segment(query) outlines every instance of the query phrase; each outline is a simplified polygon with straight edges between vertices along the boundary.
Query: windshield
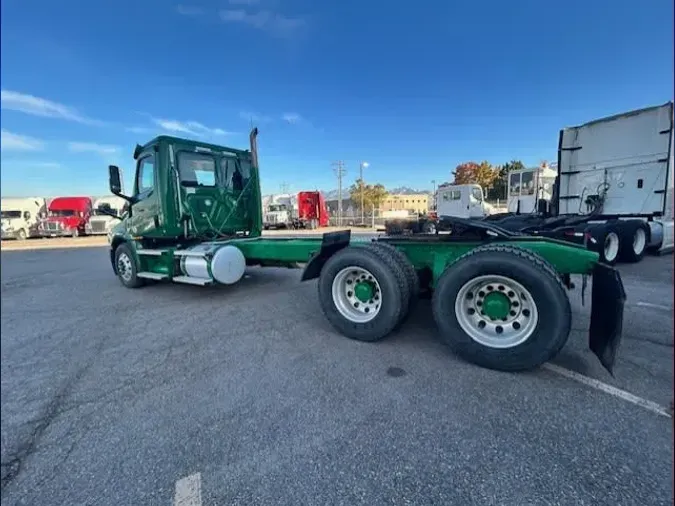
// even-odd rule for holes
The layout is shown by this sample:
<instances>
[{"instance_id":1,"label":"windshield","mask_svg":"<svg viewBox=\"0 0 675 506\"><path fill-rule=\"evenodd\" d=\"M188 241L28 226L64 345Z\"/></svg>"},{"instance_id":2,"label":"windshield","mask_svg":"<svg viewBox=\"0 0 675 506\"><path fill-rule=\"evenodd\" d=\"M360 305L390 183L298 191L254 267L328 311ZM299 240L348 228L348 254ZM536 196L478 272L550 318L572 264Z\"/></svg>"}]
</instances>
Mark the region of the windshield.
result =
<instances>
[{"instance_id":1,"label":"windshield","mask_svg":"<svg viewBox=\"0 0 675 506\"><path fill-rule=\"evenodd\" d=\"M21 211L10 210L8 211L1 211L1 217L5 219L20 218L21 216Z\"/></svg>"},{"instance_id":2,"label":"windshield","mask_svg":"<svg viewBox=\"0 0 675 506\"><path fill-rule=\"evenodd\" d=\"M471 193L472 198L479 202L483 200L482 188L474 188L476 187L472 188Z\"/></svg>"},{"instance_id":3,"label":"windshield","mask_svg":"<svg viewBox=\"0 0 675 506\"><path fill-rule=\"evenodd\" d=\"M220 166L221 175L225 187L234 191L241 191L249 182L251 175L251 164L249 160L239 157L228 156L221 159Z\"/></svg>"},{"instance_id":4,"label":"windshield","mask_svg":"<svg viewBox=\"0 0 675 506\"><path fill-rule=\"evenodd\" d=\"M509 180L509 190L510 196L520 196L520 179L521 173L517 173L515 174L511 174Z\"/></svg>"},{"instance_id":5,"label":"windshield","mask_svg":"<svg viewBox=\"0 0 675 506\"><path fill-rule=\"evenodd\" d=\"M108 216L109 214L110 213L105 213L95 208L92 212L93 217L94 216ZM120 216L120 210L115 208L106 207L107 210L117 215L118 216Z\"/></svg>"},{"instance_id":6,"label":"windshield","mask_svg":"<svg viewBox=\"0 0 675 506\"><path fill-rule=\"evenodd\" d=\"M533 195L535 191L534 184L534 172L522 172L521 189L521 195Z\"/></svg>"},{"instance_id":7,"label":"windshield","mask_svg":"<svg viewBox=\"0 0 675 506\"><path fill-rule=\"evenodd\" d=\"M181 152L178 155L178 170L180 175L181 183L185 186L210 186L212 187L216 185L215 159L211 156L203 153Z\"/></svg>"},{"instance_id":8,"label":"windshield","mask_svg":"<svg viewBox=\"0 0 675 506\"><path fill-rule=\"evenodd\" d=\"M286 206L281 204L282 205L276 204L278 205L270 205L269 207L269 211L272 212L286 211Z\"/></svg>"},{"instance_id":9,"label":"windshield","mask_svg":"<svg viewBox=\"0 0 675 506\"><path fill-rule=\"evenodd\" d=\"M65 217L74 216L76 215L76 211L70 210L52 210L50 211L49 211L48 215L52 217Z\"/></svg>"}]
</instances>

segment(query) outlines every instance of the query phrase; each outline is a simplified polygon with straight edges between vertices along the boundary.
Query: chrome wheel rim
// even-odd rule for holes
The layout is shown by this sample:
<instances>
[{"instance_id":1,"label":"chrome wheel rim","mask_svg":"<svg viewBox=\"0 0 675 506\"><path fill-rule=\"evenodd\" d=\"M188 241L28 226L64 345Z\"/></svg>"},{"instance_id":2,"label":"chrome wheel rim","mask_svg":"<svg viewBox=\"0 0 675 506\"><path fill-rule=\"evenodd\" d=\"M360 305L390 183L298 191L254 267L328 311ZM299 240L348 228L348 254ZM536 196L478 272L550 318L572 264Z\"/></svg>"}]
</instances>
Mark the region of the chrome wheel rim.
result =
<instances>
[{"instance_id":1,"label":"chrome wheel rim","mask_svg":"<svg viewBox=\"0 0 675 506\"><path fill-rule=\"evenodd\" d=\"M123 280L127 282L131 280L133 271L132 264L130 257L125 253L121 253L118 258L117 262L117 266L118 272L120 276Z\"/></svg>"},{"instance_id":2,"label":"chrome wheel rim","mask_svg":"<svg viewBox=\"0 0 675 506\"><path fill-rule=\"evenodd\" d=\"M606 237L604 244L604 253L605 259L609 261L613 261L616 257L618 253L619 247L619 240L618 235L614 232L609 232Z\"/></svg>"},{"instance_id":3,"label":"chrome wheel rim","mask_svg":"<svg viewBox=\"0 0 675 506\"><path fill-rule=\"evenodd\" d=\"M643 251L645 247L646 243L646 235L644 229L638 228L634 236L633 243L633 250L636 255L640 255Z\"/></svg>"},{"instance_id":4,"label":"chrome wheel rim","mask_svg":"<svg viewBox=\"0 0 675 506\"><path fill-rule=\"evenodd\" d=\"M366 323L372 321L379 313L382 301L382 293L377 279L366 269L355 266L350 266L339 271L333 280L332 287L332 296L334 305L340 314L349 321L356 323Z\"/></svg>"},{"instance_id":5,"label":"chrome wheel rim","mask_svg":"<svg viewBox=\"0 0 675 506\"><path fill-rule=\"evenodd\" d=\"M532 336L538 324L538 310L532 295L523 285L508 277L497 275L485 275L470 280L460 288L455 303L455 312L458 323L467 335L483 346L499 349L511 348L522 344Z\"/></svg>"}]
</instances>

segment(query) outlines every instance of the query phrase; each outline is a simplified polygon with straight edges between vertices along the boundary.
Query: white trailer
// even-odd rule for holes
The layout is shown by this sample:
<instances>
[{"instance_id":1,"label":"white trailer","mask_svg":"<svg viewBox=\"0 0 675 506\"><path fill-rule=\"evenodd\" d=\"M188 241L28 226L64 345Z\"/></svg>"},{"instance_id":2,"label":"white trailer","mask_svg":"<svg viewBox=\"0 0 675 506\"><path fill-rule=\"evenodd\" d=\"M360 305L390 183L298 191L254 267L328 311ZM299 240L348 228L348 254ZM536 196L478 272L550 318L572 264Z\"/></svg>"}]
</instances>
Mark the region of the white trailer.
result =
<instances>
[{"instance_id":1,"label":"white trailer","mask_svg":"<svg viewBox=\"0 0 675 506\"><path fill-rule=\"evenodd\" d=\"M28 238L38 236L37 231L37 226L42 215L46 214L46 202L44 198L3 198L0 200L1 214L1 236L3 240L10 239L24 240Z\"/></svg>"},{"instance_id":2,"label":"white trailer","mask_svg":"<svg viewBox=\"0 0 675 506\"><path fill-rule=\"evenodd\" d=\"M90 218L85 226L85 231L87 235L106 235L119 220L101 211L99 208L104 208L121 218L126 201L120 197L114 196L106 196L94 200L93 210Z\"/></svg>"}]
</instances>

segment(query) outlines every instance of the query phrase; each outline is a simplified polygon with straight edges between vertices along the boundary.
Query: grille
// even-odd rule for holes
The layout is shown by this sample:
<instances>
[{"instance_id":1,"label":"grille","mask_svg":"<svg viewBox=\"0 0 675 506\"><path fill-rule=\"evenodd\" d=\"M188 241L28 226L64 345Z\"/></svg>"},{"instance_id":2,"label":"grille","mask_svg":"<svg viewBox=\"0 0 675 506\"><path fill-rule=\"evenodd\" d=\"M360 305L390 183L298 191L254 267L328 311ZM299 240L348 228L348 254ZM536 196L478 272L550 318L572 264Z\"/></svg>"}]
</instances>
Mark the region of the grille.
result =
<instances>
[{"instance_id":1,"label":"grille","mask_svg":"<svg viewBox=\"0 0 675 506\"><path fill-rule=\"evenodd\" d=\"M91 231L94 233L101 232L105 232L106 230L106 223L101 221L90 221Z\"/></svg>"},{"instance_id":2,"label":"grille","mask_svg":"<svg viewBox=\"0 0 675 506\"><path fill-rule=\"evenodd\" d=\"M58 230L58 223L54 222L48 222L47 225L47 229L51 231L55 231Z\"/></svg>"}]
</instances>

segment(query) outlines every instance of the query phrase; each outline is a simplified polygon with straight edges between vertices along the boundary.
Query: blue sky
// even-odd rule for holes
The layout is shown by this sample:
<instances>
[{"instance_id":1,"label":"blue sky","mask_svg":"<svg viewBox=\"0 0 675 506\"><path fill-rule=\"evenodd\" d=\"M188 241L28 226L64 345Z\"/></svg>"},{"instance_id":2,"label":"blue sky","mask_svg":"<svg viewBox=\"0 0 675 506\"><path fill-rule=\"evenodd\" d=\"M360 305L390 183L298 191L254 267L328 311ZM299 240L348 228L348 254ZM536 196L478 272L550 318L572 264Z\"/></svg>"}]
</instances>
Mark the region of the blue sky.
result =
<instances>
[{"instance_id":1,"label":"blue sky","mask_svg":"<svg viewBox=\"0 0 675 506\"><path fill-rule=\"evenodd\" d=\"M221 144L245 148L251 116L258 123L263 191L276 193L285 181L291 190L336 188L331 162L340 159L346 163L345 185L357 177L359 161L368 161L367 181L429 189L431 180L447 181L454 166L463 161L486 159L495 164L517 158L528 164L555 159L559 128L603 116L673 99L673 1L571 0L561 3L540 0L488 1L420 0L414 3L365 0L318 1L302 0L117 0L113 2L70 0L3 0L1 42L2 128L1 157L2 195L106 194L108 163L117 163L131 178L133 146L161 132L198 137Z\"/></svg>"}]
</instances>

